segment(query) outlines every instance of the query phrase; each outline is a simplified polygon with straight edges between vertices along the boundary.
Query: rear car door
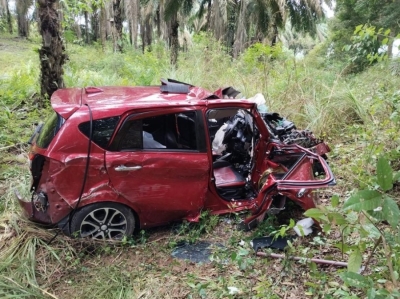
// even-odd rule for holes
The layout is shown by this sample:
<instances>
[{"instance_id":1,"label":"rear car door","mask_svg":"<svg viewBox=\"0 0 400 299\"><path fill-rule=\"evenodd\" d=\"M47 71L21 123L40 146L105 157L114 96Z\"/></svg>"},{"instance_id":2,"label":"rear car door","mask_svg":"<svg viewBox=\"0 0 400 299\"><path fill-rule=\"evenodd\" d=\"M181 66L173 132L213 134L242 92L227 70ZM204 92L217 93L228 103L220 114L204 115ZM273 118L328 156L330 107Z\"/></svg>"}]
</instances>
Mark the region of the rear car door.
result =
<instances>
[{"instance_id":1,"label":"rear car door","mask_svg":"<svg viewBox=\"0 0 400 299\"><path fill-rule=\"evenodd\" d=\"M126 117L106 153L106 167L113 186L118 193L131 203L138 214L141 224L145 226L150 226L184 218L196 217L203 207L209 179L209 173L210 165L206 149L204 127L201 111L174 108L156 112L136 113Z\"/></svg>"}]
</instances>

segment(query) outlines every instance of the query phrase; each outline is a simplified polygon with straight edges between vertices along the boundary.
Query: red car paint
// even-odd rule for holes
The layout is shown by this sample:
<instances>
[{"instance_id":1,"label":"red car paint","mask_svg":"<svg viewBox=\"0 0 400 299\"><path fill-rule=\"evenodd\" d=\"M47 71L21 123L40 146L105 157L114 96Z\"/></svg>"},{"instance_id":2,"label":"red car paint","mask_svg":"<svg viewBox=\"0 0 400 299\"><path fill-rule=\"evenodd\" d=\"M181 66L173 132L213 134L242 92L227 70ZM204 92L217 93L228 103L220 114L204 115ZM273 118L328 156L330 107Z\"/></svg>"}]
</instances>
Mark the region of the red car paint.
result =
<instances>
[{"instance_id":1,"label":"red car paint","mask_svg":"<svg viewBox=\"0 0 400 299\"><path fill-rule=\"evenodd\" d=\"M288 145L271 138L271 133L254 103L248 100L222 99L221 90L214 94L198 87L189 86L189 93L161 92L159 86L149 87L91 87L84 89L75 88L56 90L51 99L52 108L62 119L63 123L46 148L40 147L34 137L30 155L31 159L43 157L31 174L38 177L34 187L32 201L26 201L19 197L19 201L29 219L46 224L59 224L74 210L99 202L116 202L129 207L137 218L140 228L155 226L183 219L196 222L202 210L210 210L214 215L248 210L254 214L243 222L247 227L261 220L276 200L280 206L288 197L305 209L315 207L313 190L334 185L335 181L330 168L322 156L330 150L322 141L312 148L306 149L295 144ZM214 165L217 158L212 149L212 127L216 120L210 114L227 113L226 109L242 111L244 115L252 117L253 132L258 132L251 140L250 161L245 180L238 175L237 163L218 168ZM185 126L177 127L181 116L193 116L188 124L194 123L197 146L195 150L165 148L133 150L111 150L113 144L124 143L123 133L125 124L161 116L175 120L170 115L175 116L176 130L174 134L180 138ZM92 141L88 171L85 172L89 140L79 127L83 123L112 117L120 117L106 146L102 147ZM322 178L315 178L313 168L316 163L322 167L324 174ZM223 197L221 192L226 186L231 187L236 198ZM44 203L35 196L41 192L46 196ZM238 195L250 188L251 192L242 198ZM80 190L86 175L86 181L82 195ZM249 130L251 124L245 123Z\"/></svg>"}]
</instances>

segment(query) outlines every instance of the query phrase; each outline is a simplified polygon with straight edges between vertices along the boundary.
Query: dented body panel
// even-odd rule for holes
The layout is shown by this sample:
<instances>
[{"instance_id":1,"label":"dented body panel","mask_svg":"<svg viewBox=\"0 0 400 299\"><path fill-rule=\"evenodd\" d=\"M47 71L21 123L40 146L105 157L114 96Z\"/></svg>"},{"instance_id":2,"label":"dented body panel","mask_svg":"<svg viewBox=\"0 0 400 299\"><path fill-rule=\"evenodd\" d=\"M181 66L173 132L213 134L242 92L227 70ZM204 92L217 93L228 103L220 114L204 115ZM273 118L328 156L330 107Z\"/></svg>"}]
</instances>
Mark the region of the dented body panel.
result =
<instances>
[{"instance_id":1,"label":"dented body panel","mask_svg":"<svg viewBox=\"0 0 400 299\"><path fill-rule=\"evenodd\" d=\"M315 189L327 187L335 184L334 177L324 157L330 148L323 142L316 142L314 146L305 148L296 144L288 144L276 139L264 116L257 111L256 103L246 100L223 99L223 90L212 93L198 87L188 86L189 93L162 92L156 87L94 87L83 89L66 89L56 91L51 100L52 106L58 117L57 128L54 122L48 122L33 135L30 155L33 181L31 202L17 196L27 217L34 221L46 224L65 223L72 212L92 204L114 202L129 207L141 228L155 226L183 219L197 221L202 210L210 210L214 215L247 210L253 214L243 222L249 227L262 220L267 212L281 208L287 199L294 201L306 210L315 206ZM54 129L54 135L47 144L43 135L50 131ZM214 149L217 143L221 147L218 153Z\"/></svg>"}]
</instances>

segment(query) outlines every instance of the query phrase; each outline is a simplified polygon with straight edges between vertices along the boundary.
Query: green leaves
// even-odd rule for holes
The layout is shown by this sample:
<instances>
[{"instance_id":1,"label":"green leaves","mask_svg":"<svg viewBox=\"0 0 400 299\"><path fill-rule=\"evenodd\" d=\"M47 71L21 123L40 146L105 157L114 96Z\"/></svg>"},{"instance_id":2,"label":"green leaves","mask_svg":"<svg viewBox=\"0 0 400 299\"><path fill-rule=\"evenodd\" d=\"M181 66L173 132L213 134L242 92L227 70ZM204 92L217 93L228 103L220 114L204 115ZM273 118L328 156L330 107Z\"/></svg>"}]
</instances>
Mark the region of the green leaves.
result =
<instances>
[{"instance_id":1,"label":"green leaves","mask_svg":"<svg viewBox=\"0 0 400 299\"><path fill-rule=\"evenodd\" d=\"M394 228L396 228L400 219L400 211L396 201L395 201L384 193L384 191L390 191L393 187L393 181L397 178L393 174L393 170L390 165L388 160L383 156L378 159L377 166L377 182L382 191L372 190L361 190L354 194L347 200L343 206L344 210L352 210L357 212L366 211L376 219L382 221L386 221Z\"/></svg>"},{"instance_id":2,"label":"green leaves","mask_svg":"<svg viewBox=\"0 0 400 299\"><path fill-rule=\"evenodd\" d=\"M359 249L358 248L354 250L352 250L354 251L350 254L348 262L348 271L358 273L361 267L362 259L362 255Z\"/></svg>"},{"instance_id":3,"label":"green leaves","mask_svg":"<svg viewBox=\"0 0 400 299\"><path fill-rule=\"evenodd\" d=\"M324 217L324 212L321 210L317 208L312 208L306 211L305 211L304 215L308 217L310 217L314 219L319 220Z\"/></svg>"},{"instance_id":4,"label":"green leaves","mask_svg":"<svg viewBox=\"0 0 400 299\"><path fill-rule=\"evenodd\" d=\"M379 185L383 191L387 191L392 189L393 187L393 171L388 161L385 157L381 157L378 159L377 166L377 180Z\"/></svg>"},{"instance_id":5,"label":"green leaves","mask_svg":"<svg viewBox=\"0 0 400 299\"><path fill-rule=\"evenodd\" d=\"M351 196L345 203L343 207L346 211L350 209L359 212L363 210L370 211L382 206L382 198L381 194L377 191L373 190L361 190Z\"/></svg>"},{"instance_id":6,"label":"green leaves","mask_svg":"<svg viewBox=\"0 0 400 299\"><path fill-rule=\"evenodd\" d=\"M368 288L371 284L369 280L367 278L360 274L353 272L344 272L341 276L341 277L346 284L353 287L360 288Z\"/></svg>"},{"instance_id":7,"label":"green leaves","mask_svg":"<svg viewBox=\"0 0 400 299\"><path fill-rule=\"evenodd\" d=\"M371 213L373 217L379 220L384 220L388 222L393 228L396 228L399 222L400 214L399 208L396 202L391 198L387 196L384 196L382 202L382 210L378 209L378 210Z\"/></svg>"},{"instance_id":8,"label":"green leaves","mask_svg":"<svg viewBox=\"0 0 400 299\"><path fill-rule=\"evenodd\" d=\"M331 200L331 204L333 208L336 208L339 204L339 200L340 202L339 196L335 194L336 195L332 196Z\"/></svg>"}]
</instances>

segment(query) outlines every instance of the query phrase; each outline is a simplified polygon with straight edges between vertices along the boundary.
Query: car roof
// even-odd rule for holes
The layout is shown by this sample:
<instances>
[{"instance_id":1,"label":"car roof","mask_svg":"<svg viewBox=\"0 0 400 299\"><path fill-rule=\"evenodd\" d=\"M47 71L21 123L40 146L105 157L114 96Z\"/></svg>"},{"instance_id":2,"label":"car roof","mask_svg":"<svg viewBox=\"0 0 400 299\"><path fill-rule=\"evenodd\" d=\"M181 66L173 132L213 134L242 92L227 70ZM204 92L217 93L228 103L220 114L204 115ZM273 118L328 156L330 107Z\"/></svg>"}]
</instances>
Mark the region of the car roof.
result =
<instances>
[{"instance_id":1,"label":"car roof","mask_svg":"<svg viewBox=\"0 0 400 299\"><path fill-rule=\"evenodd\" d=\"M54 92L51 98L51 104L54 110L64 118L68 118L83 105L89 105L93 111L113 111L108 114L121 114L126 111L138 108L193 106L203 106L207 105L208 99L216 100L227 103L238 102L238 100L227 99L227 100L220 99L217 95L202 88L189 85L185 85L186 89L183 93L180 85L174 84L179 88L163 89L168 91L162 92L163 86L135 86L131 87L121 86L112 86L60 89Z\"/></svg>"}]
</instances>

